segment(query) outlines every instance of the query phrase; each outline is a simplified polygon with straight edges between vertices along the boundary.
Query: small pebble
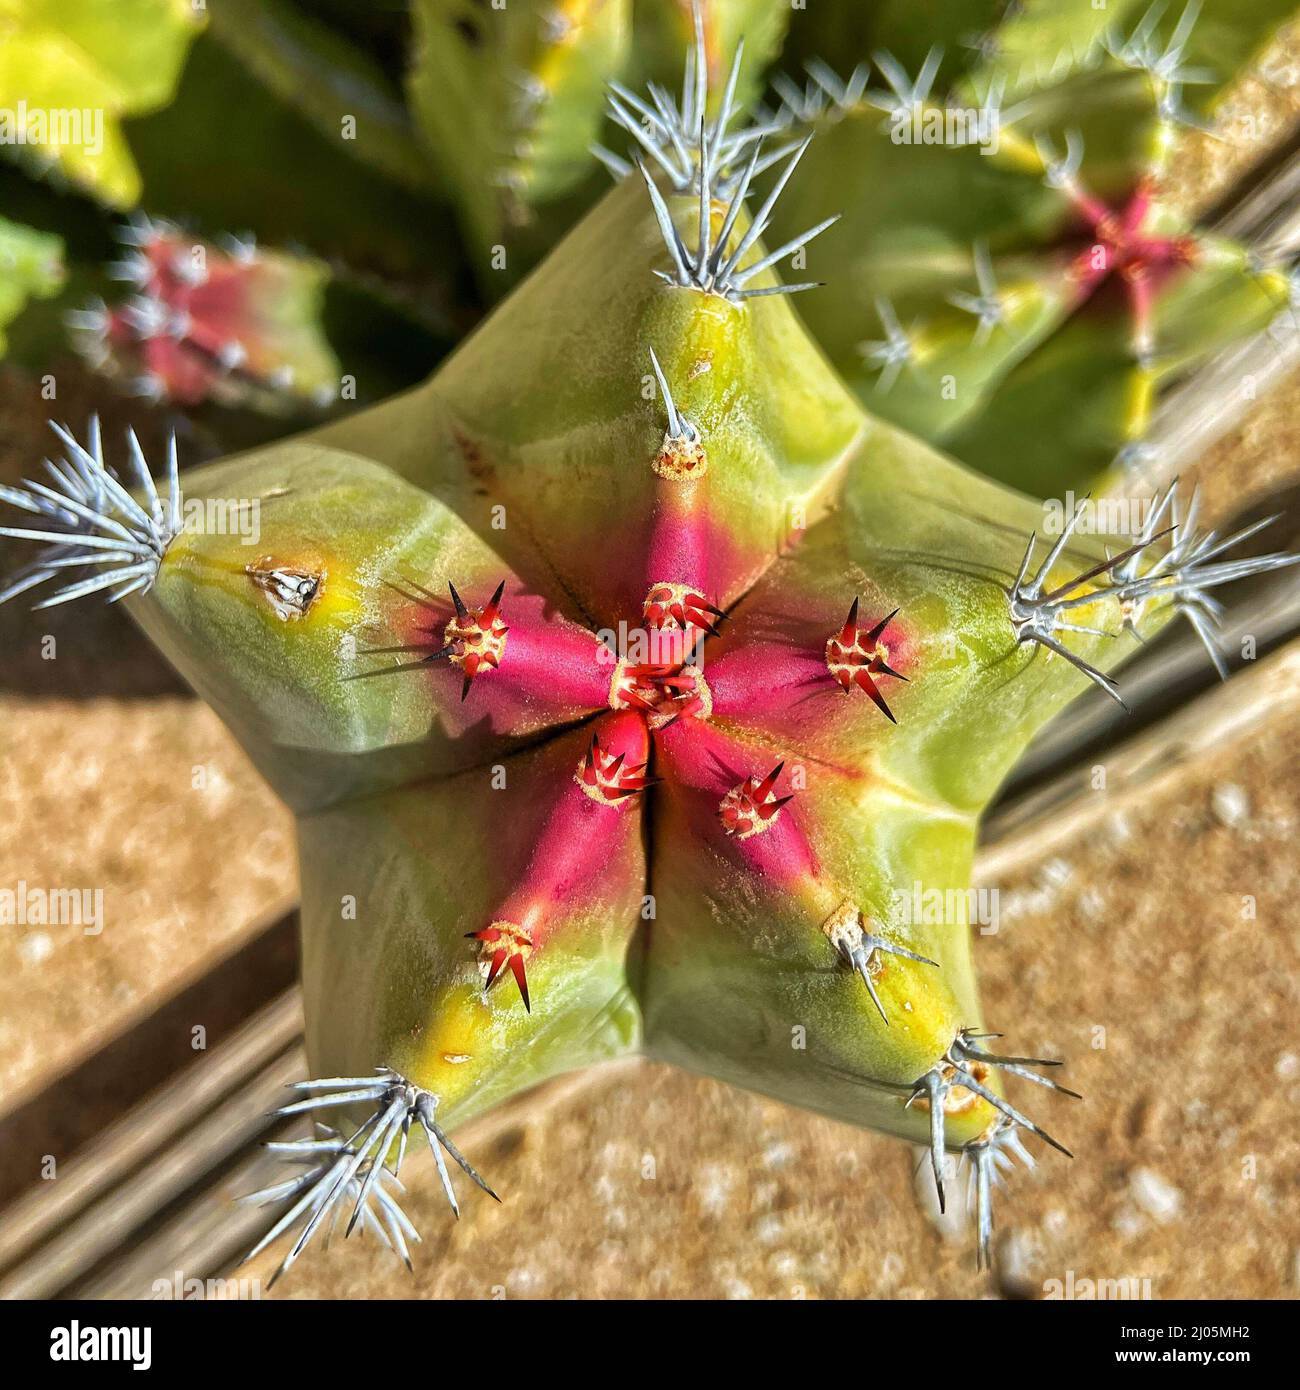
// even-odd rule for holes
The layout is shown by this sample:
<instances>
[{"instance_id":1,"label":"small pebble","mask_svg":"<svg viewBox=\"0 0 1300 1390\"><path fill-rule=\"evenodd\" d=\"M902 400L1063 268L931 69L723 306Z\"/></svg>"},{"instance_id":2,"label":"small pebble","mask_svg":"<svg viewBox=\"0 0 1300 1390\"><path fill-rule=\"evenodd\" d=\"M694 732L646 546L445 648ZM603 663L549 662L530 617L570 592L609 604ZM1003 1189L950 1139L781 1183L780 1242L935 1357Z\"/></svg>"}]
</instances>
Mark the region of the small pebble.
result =
<instances>
[{"instance_id":1,"label":"small pebble","mask_svg":"<svg viewBox=\"0 0 1300 1390\"><path fill-rule=\"evenodd\" d=\"M771 1168L779 1168L785 1166L795 1157L796 1151L794 1145L788 1142L779 1141L768 1146L764 1152L763 1158L766 1165Z\"/></svg>"},{"instance_id":2,"label":"small pebble","mask_svg":"<svg viewBox=\"0 0 1300 1390\"><path fill-rule=\"evenodd\" d=\"M1142 1220L1138 1212L1129 1204L1124 1204L1112 1219L1112 1228L1120 1235L1131 1238L1139 1234L1143 1226Z\"/></svg>"},{"instance_id":3,"label":"small pebble","mask_svg":"<svg viewBox=\"0 0 1300 1390\"><path fill-rule=\"evenodd\" d=\"M1130 1176L1130 1192L1134 1201L1141 1210L1161 1224L1167 1224L1179 1214L1182 1200L1181 1193L1153 1170L1146 1167L1135 1169Z\"/></svg>"},{"instance_id":4,"label":"small pebble","mask_svg":"<svg viewBox=\"0 0 1300 1390\"><path fill-rule=\"evenodd\" d=\"M1114 812L1107 820L1106 827L1110 840L1115 844L1121 844L1129 840L1132 835L1132 828L1128 816L1123 812Z\"/></svg>"},{"instance_id":5,"label":"small pebble","mask_svg":"<svg viewBox=\"0 0 1300 1390\"><path fill-rule=\"evenodd\" d=\"M1278 1059L1275 1065L1275 1073L1279 1079L1290 1080L1300 1076L1300 1056L1294 1053L1284 1053Z\"/></svg>"},{"instance_id":6,"label":"small pebble","mask_svg":"<svg viewBox=\"0 0 1300 1390\"><path fill-rule=\"evenodd\" d=\"M1105 899L1102 893L1095 888L1090 887L1084 890L1078 898L1078 906L1081 914L1091 920L1099 919L1105 911Z\"/></svg>"},{"instance_id":7,"label":"small pebble","mask_svg":"<svg viewBox=\"0 0 1300 1390\"><path fill-rule=\"evenodd\" d=\"M776 1215L766 1215L759 1220L754 1227L754 1236L760 1243L770 1245L776 1243L784 1233L784 1227L782 1219Z\"/></svg>"},{"instance_id":8,"label":"small pebble","mask_svg":"<svg viewBox=\"0 0 1300 1390\"><path fill-rule=\"evenodd\" d=\"M1237 827L1245 821L1249 814L1249 802L1245 792L1237 784L1226 783L1216 786L1212 794L1212 811L1222 825L1231 828Z\"/></svg>"},{"instance_id":9,"label":"small pebble","mask_svg":"<svg viewBox=\"0 0 1300 1390\"><path fill-rule=\"evenodd\" d=\"M1069 881L1073 871L1071 865L1066 861L1060 858L1054 858L1044 863L1039 870L1038 879L1041 886L1045 888L1059 888Z\"/></svg>"},{"instance_id":10,"label":"small pebble","mask_svg":"<svg viewBox=\"0 0 1300 1390\"><path fill-rule=\"evenodd\" d=\"M39 967L54 951L54 940L45 932L36 932L25 936L18 944L18 953L25 964Z\"/></svg>"},{"instance_id":11,"label":"small pebble","mask_svg":"<svg viewBox=\"0 0 1300 1390\"><path fill-rule=\"evenodd\" d=\"M727 1209L732 1181L730 1174L717 1165L708 1165L701 1175L699 1200L705 1210L715 1214L719 1214Z\"/></svg>"},{"instance_id":12,"label":"small pebble","mask_svg":"<svg viewBox=\"0 0 1300 1390\"><path fill-rule=\"evenodd\" d=\"M1013 1297L1028 1297L1041 1290L1041 1279L1035 1280L1034 1273L1040 1259L1038 1243L1024 1232L1012 1230L1003 1235L998 1244L996 1267L998 1284L1003 1293Z\"/></svg>"}]
</instances>

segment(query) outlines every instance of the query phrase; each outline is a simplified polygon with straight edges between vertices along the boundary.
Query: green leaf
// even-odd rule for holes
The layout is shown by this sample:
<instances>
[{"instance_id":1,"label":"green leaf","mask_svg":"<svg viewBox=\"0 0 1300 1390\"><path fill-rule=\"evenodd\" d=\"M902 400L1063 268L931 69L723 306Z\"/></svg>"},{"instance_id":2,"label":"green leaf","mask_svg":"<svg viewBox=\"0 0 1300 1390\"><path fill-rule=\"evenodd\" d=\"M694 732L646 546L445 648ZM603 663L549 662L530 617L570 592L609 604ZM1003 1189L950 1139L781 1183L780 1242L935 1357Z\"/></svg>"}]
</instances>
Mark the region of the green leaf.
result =
<instances>
[{"instance_id":1,"label":"green leaf","mask_svg":"<svg viewBox=\"0 0 1300 1390\"><path fill-rule=\"evenodd\" d=\"M567 0L557 5L520 0L498 11L466 0L421 0L413 9L417 48L407 90L419 128L457 206L478 260L488 261L507 224L528 221L531 209L567 193L592 170L589 148L601 127L605 81L621 72L630 44L630 0Z\"/></svg>"},{"instance_id":2,"label":"green leaf","mask_svg":"<svg viewBox=\"0 0 1300 1390\"><path fill-rule=\"evenodd\" d=\"M354 43L278 0L222 0L212 8L211 34L269 91L289 103L328 140L338 142L341 151L367 164L403 186L423 192L435 181L427 156L415 136L405 106L380 69Z\"/></svg>"},{"instance_id":3,"label":"green leaf","mask_svg":"<svg viewBox=\"0 0 1300 1390\"><path fill-rule=\"evenodd\" d=\"M3 330L24 308L29 298L49 298L55 295L63 284L62 244L59 238L0 218L0 355L8 345Z\"/></svg>"},{"instance_id":4,"label":"green leaf","mask_svg":"<svg viewBox=\"0 0 1300 1390\"><path fill-rule=\"evenodd\" d=\"M702 0L701 13L708 64L710 111L717 110L738 43L743 37L745 52L736 92L737 105L747 108L760 93L764 71L780 52L792 14L791 7L766 0ZM694 26L688 6L653 0L635 6L635 41L633 57L637 84L653 79L665 84L674 94L680 90L686 53L694 45Z\"/></svg>"},{"instance_id":5,"label":"green leaf","mask_svg":"<svg viewBox=\"0 0 1300 1390\"><path fill-rule=\"evenodd\" d=\"M158 109L171 100L189 45L202 26L202 13L188 0L0 0L0 124L12 124L11 136L22 130L22 142L56 161L67 177L113 207L130 207L140 200L141 180L119 123L124 116Z\"/></svg>"}]
</instances>

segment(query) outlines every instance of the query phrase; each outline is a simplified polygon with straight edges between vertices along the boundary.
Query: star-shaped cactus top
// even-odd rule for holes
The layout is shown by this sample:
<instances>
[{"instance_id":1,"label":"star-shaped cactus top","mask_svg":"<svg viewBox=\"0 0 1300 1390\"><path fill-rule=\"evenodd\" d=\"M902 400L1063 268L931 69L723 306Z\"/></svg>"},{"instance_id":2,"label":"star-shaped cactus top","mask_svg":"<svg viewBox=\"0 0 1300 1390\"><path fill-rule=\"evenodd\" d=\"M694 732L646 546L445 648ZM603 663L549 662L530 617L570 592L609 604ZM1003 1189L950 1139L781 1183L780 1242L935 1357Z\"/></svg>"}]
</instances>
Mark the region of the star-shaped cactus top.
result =
<instances>
[{"instance_id":1,"label":"star-shaped cactus top","mask_svg":"<svg viewBox=\"0 0 1300 1390\"><path fill-rule=\"evenodd\" d=\"M304 1222L291 1259L343 1202L402 1252L409 1237L388 1185L413 1126L425 1132L451 1194L443 1150L473 1175L444 1128L551 1074L635 1050L931 1146L938 1181L946 1148L974 1160L986 1251L989 1188L1036 1124L1001 1095L999 1072L1050 1085L1037 1062L988 1050L975 997L965 896L979 814L1036 728L1110 664L1193 595L1242 572L1207 548L1156 524L1111 555L1067 530L1031 564L1042 508L865 415L807 337L740 205L624 180L424 387L324 430L188 474L182 513L128 604L138 620L227 721L300 816L304 989L313 1080L289 1110L335 1109L352 1121L291 1151L309 1171L266 1195L295 1200L274 1230ZM4 493L41 523L7 533L49 543L22 583L56 582L99 536L114 541L106 569L144 565L153 534L119 537L122 484L89 503L104 458L72 447L49 484ZM705 244L753 272L744 298L673 273L683 247L700 265Z\"/></svg>"}]
</instances>

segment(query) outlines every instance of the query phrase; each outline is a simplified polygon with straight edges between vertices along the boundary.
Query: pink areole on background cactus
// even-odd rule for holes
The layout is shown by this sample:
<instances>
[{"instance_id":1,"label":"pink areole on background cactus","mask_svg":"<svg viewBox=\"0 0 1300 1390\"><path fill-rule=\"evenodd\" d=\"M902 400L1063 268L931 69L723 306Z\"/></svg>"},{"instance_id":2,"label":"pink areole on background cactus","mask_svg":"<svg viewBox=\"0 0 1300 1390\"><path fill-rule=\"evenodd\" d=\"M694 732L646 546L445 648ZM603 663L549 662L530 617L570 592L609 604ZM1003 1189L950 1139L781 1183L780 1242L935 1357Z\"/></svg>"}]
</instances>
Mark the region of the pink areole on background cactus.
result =
<instances>
[{"instance_id":1,"label":"pink areole on background cactus","mask_svg":"<svg viewBox=\"0 0 1300 1390\"><path fill-rule=\"evenodd\" d=\"M338 368L317 322L325 279L324 268L313 262L259 249L251 238L227 238L223 248L190 236L171 223L136 217L121 233L126 248L111 272L134 287L134 293L121 304L94 304L69 315L78 347L95 368L127 378L138 395L191 407L213 398L232 403L255 396L264 401L280 396L327 404L337 393Z\"/></svg>"}]
</instances>

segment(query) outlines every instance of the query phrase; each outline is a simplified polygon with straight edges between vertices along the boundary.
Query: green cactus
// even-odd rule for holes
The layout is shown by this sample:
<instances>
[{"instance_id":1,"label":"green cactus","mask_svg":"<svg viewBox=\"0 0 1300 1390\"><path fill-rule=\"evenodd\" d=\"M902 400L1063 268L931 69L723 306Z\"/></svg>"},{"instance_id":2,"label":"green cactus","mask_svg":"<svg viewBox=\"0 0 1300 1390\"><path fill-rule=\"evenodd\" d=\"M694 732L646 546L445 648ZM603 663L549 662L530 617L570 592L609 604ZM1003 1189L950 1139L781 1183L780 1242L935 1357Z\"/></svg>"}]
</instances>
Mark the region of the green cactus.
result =
<instances>
[{"instance_id":1,"label":"green cactus","mask_svg":"<svg viewBox=\"0 0 1300 1390\"><path fill-rule=\"evenodd\" d=\"M681 74L683 58L694 67L697 39L702 73L718 85L743 37L748 54L737 74L736 96L745 103L756 94L764 68L779 49L788 22L789 10L768 0L704 0L694 9L688 0L528 0L498 7L481 0L419 0L414 9L417 43L407 88L418 126L458 214L485 288L496 295L515 281L594 198L593 154L620 169L624 162L599 143L604 131L607 90L614 106L641 101L627 84L663 84Z\"/></svg>"},{"instance_id":2,"label":"green cactus","mask_svg":"<svg viewBox=\"0 0 1300 1390\"><path fill-rule=\"evenodd\" d=\"M865 65L844 81L815 61L806 90L785 83L781 121L795 131L822 131L804 166L798 212L787 205L772 220L778 240L799 221L842 210L843 227L817 251L816 272L838 289L807 304L808 327L865 403L981 471L1044 497L1087 486L1121 486L1143 450L1159 391L1228 342L1259 330L1290 303L1291 283L1285 269L1260 266L1245 248L1193 228L1159 200L1159 182L1180 124L1200 124L1225 80L1295 8L1287 4L1260 4L1245 18L1237 6L1191 0L1178 14L1160 4L1111 4L1103 9L1057 0L1026 0L973 36L969 14L954 16L949 31L927 22L926 42L965 43L961 59L941 70L939 46L918 57L916 24L891 15L873 37L910 55L918 76L885 51L873 55L886 86L871 88Z\"/></svg>"},{"instance_id":3,"label":"green cactus","mask_svg":"<svg viewBox=\"0 0 1300 1390\"><path fill-rule=\"evenodd\" d=\"M120 234L126 248L111 273L133 286L134 294L111 307L99 299L68 314L76 346L95 369L126 381L134 394L191 407L212 398L229 403L254 403L271 412L304 402L324 405L335 398L340 370L319 323L327 274L320 263L258 248L252 238L227 238L221 247L187 235L174 225L137 216Z\"/></svg>"},{"instance_id":4,"label":"green cactus","mask_svg":"<svg viewBox=\"0 0 1300 1390\"><path fill-rule=\"evenodd\" d=\"M763 0L581 0L493 9L469 0L422 0L408 91L419 131L485 285L503 290L592 198L592 151L619 181L428 383L379 407L180 478L174 444L161 494L132 435L121 473L109 469L97 425L25 487L0 489L19 517L0 534L42 548L0 588L50 606L98 593L120 601L232 729L299 817L309 1079L283 1113L337 1122L314 1139L271 1146L302 1171L252 1199L283 1204L259 1248L294 1228L283 1271L341 1211L410 1259L397 1175L413 1128L424 1135L453 1210L452 1163L492 1193L448 1131L549 1075L637 1051L927 1146L942 1204L950 1154L967 1160L976 1190L979 1262L989 1259L992 1189L1034 1135L1059 1148L1002 1085L1055 1084L1045 1061L990 1053L973 980L967 887L980 815L1036 730L1090 681L1120 701L1110 669L1174 614L1187 617L1218 667L1216 587L1295 559L1226 557L1255 531L1205 535L1176 485L1152 499L1131 536L1080 537L1088 506L1055 512L973 470L1042 494L1105 476L1139 454L1158 390L1221 344L1262 325L1290 296L1289 279L1163 208L1156 181L1177 123L1211 117L1221 83L1289 9L1267 0L1245 21L1216 0L1175 13L1115 0L1104 10L1057 0L820 8L793 23L784 59L808 59L809 87L776 77L782 109L743 119L792 16ZM93 359L170 402L318 399L339 373L319 326L324 267L236 242L219 249L137 216L119 269L142 293L73 319ZM301 103L320 140L353 104L381 135L364 158L410 198L427 192L418 150L373 63ZM294 12L238 6L211 27L283 99L339 46ZM0 223L14 250L2 317L55 288L55 238ZM226 87L205 39L189 100ZM157 94L174 82L180 39L162 29ZM158 188L163 115L142 144L146 185ZM885 89L864 65L842 80L820 60L871 54ZM130 203L140 181L125 158L112 197ZM312 225L311 245L331 245L340 227Z\"/></svg>"},{"instance_id":5,"label":"green cactus","mask_svg":"<svg viewBox=\"0 0 1300 1390\"><path fill-rule=\"evenodd\" d=\"M976 1188L981 1263L989 1257L992 1187L1034 1136L1061 1148L1003 1089L1006 1077L1062 1092L1040 1060L990 1052L976 995L965 898L980 815L1030 738L1090 680L1119 701L1109 669L1178 612L1213 644L1214 588L1297 557L1223 558L1246 536L1201 535L1172 487L1153 503L1135 537L1083 539L1084 503L1036 546L1046 509L864 411L796 316L775 267L830 224L828 217L764 250L806 143L781 154L776 185L750 219L746 203L764 156L761 138L734 127L740 58L710 105L706 61L697 61L683 100L701 118L679 168L621 182L423 387L306 435L188 473L183 496L174 446L160 493L132 436L121 476L108 468L97 427L83 446L60 427L64 453L43 482L0 491L25 520L0 534L43 547L0 594L40 591L47 606L101 591L120 601L231 727L299 818L309 1079L283 1114L315 1113L339 1131L275 1147L306 1171L258 1195L288 1204L259 1247L296 1228L282 1272L342 1209L407 1257L413 1236L394 1182L413 1128L424 1134L454 1209L450 1159L490 1193L448 1130L552 1074L637 1051L929 1147L941 1201L947 1154L968 1159ZM933 920L912 910L919 888L960 904Z\"/></svg>"}]
</instances>

